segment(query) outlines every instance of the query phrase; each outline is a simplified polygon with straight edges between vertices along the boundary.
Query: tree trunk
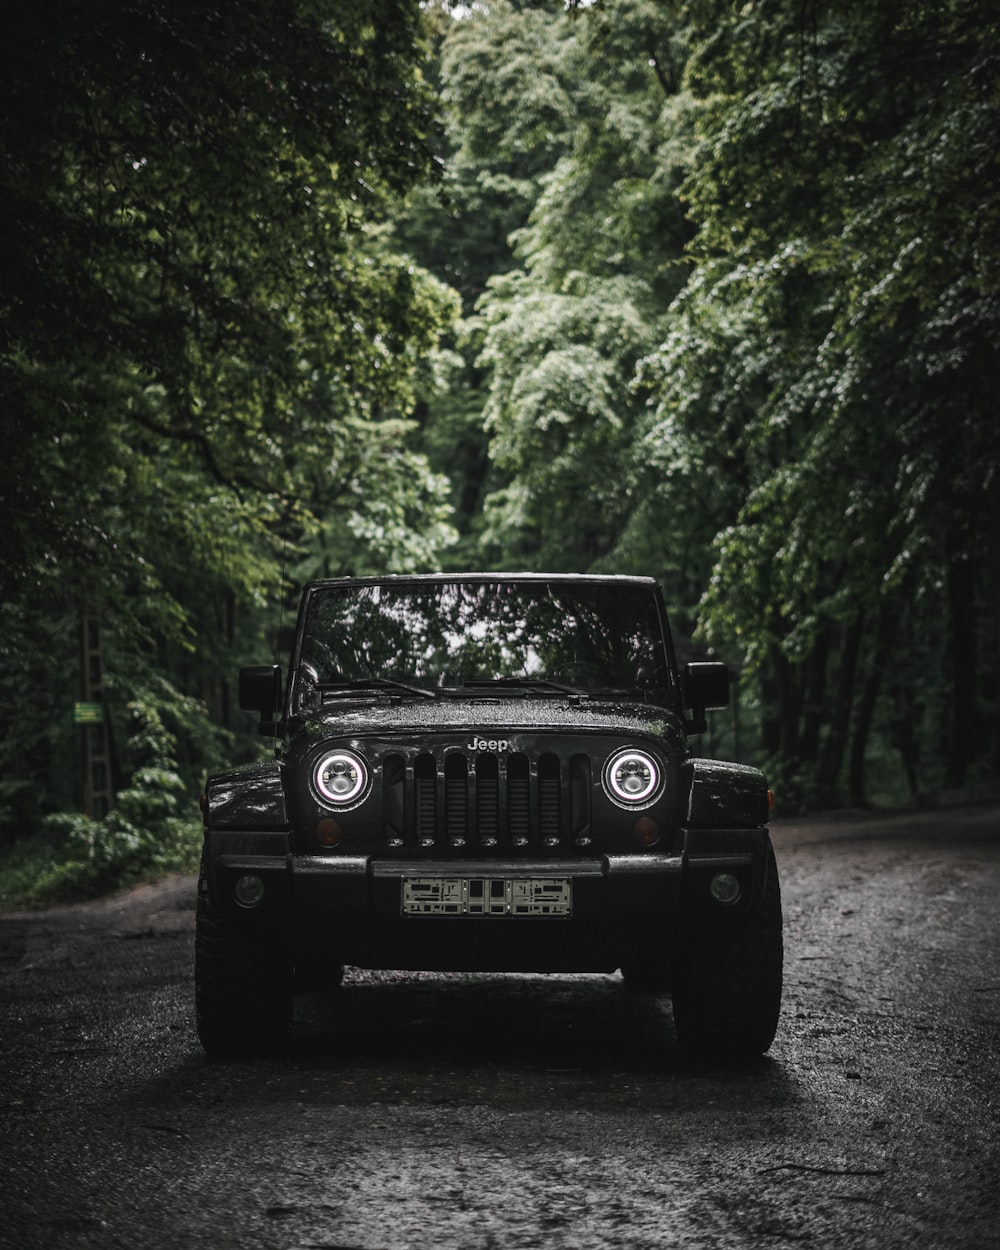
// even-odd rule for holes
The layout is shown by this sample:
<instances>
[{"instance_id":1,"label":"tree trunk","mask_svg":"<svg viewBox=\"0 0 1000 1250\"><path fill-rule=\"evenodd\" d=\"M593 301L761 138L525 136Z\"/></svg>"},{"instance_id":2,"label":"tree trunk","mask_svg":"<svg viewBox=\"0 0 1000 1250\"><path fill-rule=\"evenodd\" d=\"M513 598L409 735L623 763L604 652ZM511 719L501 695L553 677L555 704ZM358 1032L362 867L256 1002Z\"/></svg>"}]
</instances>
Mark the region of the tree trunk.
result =
<instances>
[{"instance_id":1,"label":"tree trunk","mask_svg":"<svg viewBox=\"0 0 1000 1250\"><path fill-rule=\"evenodd\" d=\"M783 653L778 652L775 657L778 699L778 709L780 728L780 753L786 760L797 760L800 755L799 717L801 704L800 694L794 667Z\"/></svg>"},{"instance_id":2,"label":"tree trunk","mask_svg":"<svg viewBox=\"0 0 1000 1250\"><path fill-rule=\"evenodd\" d=\"M818 793L826 800L833 799L842 767L847 745L860 648L865 620L863 612L847 627L840 652L836 685L828 732L819 761L816 776Z\"/></svg>"},{"instance_id":3,"label":"tree trunk","mask_svg":"<svg viewBox=\"0 0 1000 1250\"><path fill-rule=\"evenodd\" d=\"M899 612L883 602L879 612L874 651L855 716L851 739L848 769L850 805L854 807L866 807L865 762L867 746L883 676L887 668L891 649L891 640L895 635L899 617Z\"/></svg>"},{"instance_id":4,"label":"tree trunk","mask_svg":"<svg viewBox=\"0 0 1000 1250\"><path fill-rule=\"evenodd\" d=\"M831 628L828 623L823 629L810 657L805 685L806 689L804 704L802 711L803 721L800 749L800 758L806 762L815 762L819 753L820 731L823 718Z\"/></svg>"},{"instance_id":5,"label":"tree trunk","mask_svg":"<svg viewBox=\"0 0 1000 1250\"><path fill-rule=\"evenodd\" d=\"M947 587L950 633L950 658L952 698L946 767L946 785L953 787L964 785L968 764L974 753L976 735L975 704L977 661L977 646L975 596L975 565L964 540L965 534L956 532L957 526L948 533L948 562Z\"/></svg>"}]
</instances>

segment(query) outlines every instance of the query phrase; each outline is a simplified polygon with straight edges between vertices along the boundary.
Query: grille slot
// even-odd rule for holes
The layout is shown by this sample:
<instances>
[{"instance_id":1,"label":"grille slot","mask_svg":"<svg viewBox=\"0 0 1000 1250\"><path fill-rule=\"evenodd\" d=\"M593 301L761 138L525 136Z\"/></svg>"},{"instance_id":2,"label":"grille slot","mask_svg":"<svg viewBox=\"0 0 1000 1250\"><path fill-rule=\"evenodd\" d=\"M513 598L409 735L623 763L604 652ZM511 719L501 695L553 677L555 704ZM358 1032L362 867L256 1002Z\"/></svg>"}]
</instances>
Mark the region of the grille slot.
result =
<instances>
[{"instance_id":1,"label":"grille slot","mask_svg":"<svg viewBox=\"0 0 1000 1250\"><path fill-rule=\"evenodd\" d=\"M496 846L500 835L500 791L499 764L497 758L491 755L481 755L476 762L476 833L481 847L488 848Z\"/></svg>"},{"instance_id":2,"label":"grille slot","mask_svg":"<svg viewBox=\"0 0 1000 1250\"><path fill-rule=\"evenodd\" d=\"M435 843L436 827L437 799L436 768L434 758L428 755L417 756L414 768L414 782L415 837L419 845L431 846Z\"/></svg>"},{"instance_id":3,"label":"grille slot","mask_svg":"<svg viewBox=\"0 0 1000 1250\"><path fill-rule=\"evenodd\" d=\"M550 751L537 754L447 751L436 752L426 751L408 758L399 753L387 754L382 761L383 828L387 845L396 848L406 846L440 850L465 848L501 853L579 849L589 844L591 785L590 757L580 754L564 757Z\"/></svg>"},{"instance_id":4,"label":"grille slot","mask_svg":"<svg viewBox=\"0 0 1000 1250\"><path fill-rule=\"evenodd\" d=\"M468 829L468 771L465 757L457 754L451 754L445 761L445 827L447 842L454 849L465 845Z\"/></svg>"},{"instance_id":5,"label":"grille slot","mask_svg":"<svg viewBox=\"0 0 1000 1250\"><path fill-rule=\"evenodd\" d=\"M508 758L507 765L507 789L508 835L511 845L515 847L523 847L529 845L531 828L530 779L530 771L528 759L523 755L516 755Z\"/></svg>"},{"instance_id":6,"label":"grille slot","mask_svg":"<svg viewBox=\"0 0 1000 1250\"><path fill-rule=\"evenodd\" d=\"M400 846L404 845L405 825L405 801L406 779L405 762L401 756L389 755L383 762L383 808L386 837L390 846Z\"/></svg>"},{"instance_id":7,"label":"grille slot","mask_svg":"<svg viewBox=\"0 0 1000 1250\"><path fill-rule=\"evenodd\" d=\"M558 846L560 841L561 799L560 761L554 754L544 754L539 761L538 774L539 833L543 846L550 848Z\"/></svg>"}]
</instances>

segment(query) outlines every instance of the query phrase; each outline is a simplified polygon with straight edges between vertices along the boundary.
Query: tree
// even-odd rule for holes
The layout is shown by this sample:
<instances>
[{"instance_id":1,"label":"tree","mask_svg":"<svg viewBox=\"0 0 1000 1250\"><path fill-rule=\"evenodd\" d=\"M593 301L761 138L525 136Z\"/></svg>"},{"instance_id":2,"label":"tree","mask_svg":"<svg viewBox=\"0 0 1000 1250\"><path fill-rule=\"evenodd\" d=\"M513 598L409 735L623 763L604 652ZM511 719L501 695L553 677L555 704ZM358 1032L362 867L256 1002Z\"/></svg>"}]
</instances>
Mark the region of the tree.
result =
<instances>
[{"instance_id":1,"label":"tree","mask_svg":"<svg viewBox=\"0 0 1000 1250\"><path fill-rule=\"evenodd\" d=\"M461 151L489 164L477 174L480 185L492 185L497 157L524 171L519 202L528 207L523 223L509 236L520 268L493 274L468 325L488 387L483 407L492 471L489 491L480 496L485 526L479 542L487 564L534 563L568 569L598 568L630 523L640 502L633 491L632 432L643 400L631 389L637 363L657 343L660 317L682 281L679 263L687 228L673 196L681 176L684 103L674 96L683 43L673 11L638 0L623 1L585 15L558 15L541 28L535 15L504 8L496 19L519 33L518 54L477 93L463 95ZM474 15L451 46L449 91L488 75L486 58L459 59L470 47L481 48ZM517 122L501 137L497 130L498 100L516 101Z\"/></svg>"},{"instance_id":2,"label":"tree","mask_svg":"<svg viewBox=\"0 0 1000 1250\"><path fill-rule=\"evenodd\" d=\"M717 648L742 675L742 701L759 719L761 752L788 804L867 801L865 760L878 759L916 791L997 769L998 513L997 454L991 398L997 383L997 69L997 15L979 0L858 6L850 2L656 5L637 0L597 0L538 24L535 6L478 6L446 36L442 87L452 102L450 140L472 187L504 187L511 252L481 247L466 298L479 300L467 323L482 401L447 399L468 433L482 417L489 440L462 524L484 563L653 571L667 582L685 647ZM456 255L483 236L467 230L455 242Z\"/></svg>"},{"instance_id":3,"label":"tree","mask_svg":"<svg viewBox=\"0 0 1000 1250\"><path fill-rule=\"evenodd\" d=\"M579 71L568 52L575 44L575 30L560 0L499 0L488 5L473 4L457 18L443 2L431 8L436 34L436 77L441 105L442 178L414 189L396 223L399 236L420 263L461 295L463 318L450 341L446 383L421 410L421 446L438 470L449 475L456 523L462 536L447 555L452 568L495 562L495 549L485 554L482 543L484 502L507 479L491 459L483 418L489 372L477 360L483 343L474 311L490 280L515 268L514 244L541 193L541 181L570 143L579 86Z\"/></svg>"},{"instance_id":4,"label":"tree","mask_svg":"<svg viewBox=\"0 0 1000 1250\"><path fill-rule=\"evenodd\" d=\"M369 224L383 214L387 194L412 182L430 159L423 143L431 106L418 77L418 15L411 4L349 5L206 5L178 13L175 6L107 0L93 7L52 1L29 10L19 40L7 41L4 95L6 284L3 305L3 377L15 462L4 514L8 572L33 566L43 550L79 551L84 534L65 517L87 515L78 493L115 461L115 431L184 448L222 488L289 495L289 455L325 457L330 413L405 406L415 355L432 339L443 313L437 294L424 289L411 268L398 265Z\"/></svg>"},{"instance_id":5,"label":"tree","mask_svg":"<svg viewBox=\"0 0 1000 1250\"><path fill-rule=\"evenodd\" d=\"M76 662L70 623L84 601L101 612L120 673L133 685L158 666L190 693L220 697L216 640L257 642L280 590L282 551L309 553L325 532L356 534L364 562L389 568L428 561L448 538L442 484L412 445L411 413L429 375L427 360L456 311L451 293L397 251L388 222L393 201L430 169L433 101L421 68L425 56L420 8L408 0L177 5L161 0L43 0L21 14L0 52L2 287L0 294L0 422L8 461L0 493L7 698L24 703L15 675L40 669L26 617L66 618L56 633L69 643L46 690L36 685L29 696L53 718ZM21 733L4 749L19 784L52 770L50 736L27 743ZM405 552L397 547L402 524L411 532Z\"/></svg>"},{"instance_id":6,"label":"tree","mask_svg":"<svg viewBox=\"0 0 1000 1250\"><path fill-rule=\"evenodd\" d=\"M863 760L876 713L896 725L918 711L945 722L945 769L929 775L959 785L976 755L984 720L976 695L996 687L995 660L984 662L980 640L997 636L995 506L998 461L991 413L1000 337L995 304L998 166L990 136L997 125L998 26L983 5L958 1L945 6L891 5L860 12L850 5L762 6L733 15L693 58L688 81L703 100L694 169L683 190L697 224L695 277L675 305L671 332L651 369L658 405L647 439L657 446L694 445L683 470L698 490L722 478L713 579L703 605L706 638L740 637L750 667L761 675L767 745L813 799L832 800L849 758L851 798L864 801ZM881 681L890 666L904 675L882 699ZM891 644L901 633L911 641L908 655ZM917 774L911 737L907 772Z\"/></svg>"}]
</instances>

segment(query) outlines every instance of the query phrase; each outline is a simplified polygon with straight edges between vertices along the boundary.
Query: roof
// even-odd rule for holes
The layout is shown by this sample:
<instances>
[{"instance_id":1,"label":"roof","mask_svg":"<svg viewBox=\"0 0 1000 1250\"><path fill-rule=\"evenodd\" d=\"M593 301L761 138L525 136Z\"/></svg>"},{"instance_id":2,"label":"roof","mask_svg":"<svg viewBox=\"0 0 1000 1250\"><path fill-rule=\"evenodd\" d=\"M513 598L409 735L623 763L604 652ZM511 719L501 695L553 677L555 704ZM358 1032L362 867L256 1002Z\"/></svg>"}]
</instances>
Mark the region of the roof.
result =
<instances>
[{"instance_id":1,"label":"roof","mask_svg":"<svg viewBox=\"0 0 1000 1250\"><path fill-rule=\"evenodd\" d=\"M490 572L469 572L410 574L393 574L357 577L346 577L316 580L309 583L307 589L335 588L351 585L400 584L413 583L495 582L529 582L546 583L551 582L593 584L633 584L654 587L658 584L654 578L640 575L525 572L494 571Z\"/></svg>"}]
</instances>

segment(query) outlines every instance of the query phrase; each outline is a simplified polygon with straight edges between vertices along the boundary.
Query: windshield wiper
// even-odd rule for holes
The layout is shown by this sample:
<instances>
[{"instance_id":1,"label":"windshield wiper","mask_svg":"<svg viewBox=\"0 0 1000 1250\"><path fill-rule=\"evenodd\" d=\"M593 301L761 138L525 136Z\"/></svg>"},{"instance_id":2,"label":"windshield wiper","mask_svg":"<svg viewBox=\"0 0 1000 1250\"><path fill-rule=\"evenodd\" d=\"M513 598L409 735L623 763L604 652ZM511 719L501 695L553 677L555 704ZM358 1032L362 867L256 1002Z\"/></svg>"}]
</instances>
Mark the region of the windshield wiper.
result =
<instances>
[{"instance_id":1,"label":"windshield wiper","mask_svg":"<svg viewBox=\"0 0 1000 1250\"><path fill-rule=\"evenodd\" d=\"M466 688L505 688L530 690L535 689L579 696L587 696L588 692L581 688L557 682L546 677L509 677L493 679L480 679L464 680L461 685Z\"/></svg>"},{"instance_id":2,"label":"windshield wiper","mask_svg":"<svg viewBox=\"0 0 1000 1250\"><path fill-rule=\"evenodd\" d=\"M436 698L436 691L424 687L390 679L385 679L372 677L343 682L320 683L319 689L323 694L379 692L391 693L396 692L404 692L432 699Z\"/></svg>"}]
</instances>

